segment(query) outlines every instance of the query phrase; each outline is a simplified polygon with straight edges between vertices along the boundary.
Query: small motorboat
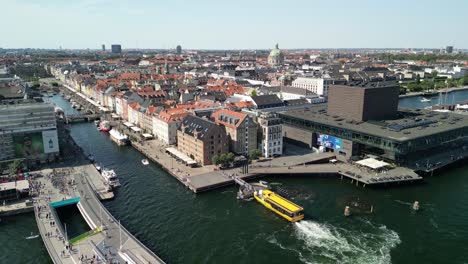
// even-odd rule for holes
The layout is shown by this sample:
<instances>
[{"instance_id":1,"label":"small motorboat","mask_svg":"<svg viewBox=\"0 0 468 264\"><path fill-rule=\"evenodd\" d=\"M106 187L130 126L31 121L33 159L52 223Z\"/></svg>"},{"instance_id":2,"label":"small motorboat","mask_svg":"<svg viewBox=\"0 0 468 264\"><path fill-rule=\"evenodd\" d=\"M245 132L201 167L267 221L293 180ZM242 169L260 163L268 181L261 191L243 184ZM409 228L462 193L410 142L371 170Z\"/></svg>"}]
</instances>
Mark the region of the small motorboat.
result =
<instances>
[{"instance_id":1,"label":"small motorboat","mask_svg":"<svg viewBox=\"0 0 468 264\"><path fill-rule=\"evenodd\" d=\"M423 97L420 101L420 102L425 103L431 102L431 99L430 99Z\"/></svg>"},{"instance_id":2,"label":"small motorboat","mask_svg":"<svg viewBox=\"0 0 468 264\"><path fill-rule=\"evenodd\" d=\"M28 239L34 239L39 237L39 235L33 235L32 231L31 234L31 235L25 238Z\"/></svg>"},{"instance_id":3,"label":"small motorboat","mask_svg":"<svg viewBox=\"0 0 468 264\"><path fill-rule=\"evenodd\" d=\"M149 161L146 159L144 159L141 161L143 165L149 165Z\"/></svg>"},{"instance_id":4,"label":"small motorboat","mask_svg":"<svg viewBox=\"0 0 468 264\"><path fill-rule=\"evenodd\" d=\"M95 167L98 172L101 172L101 166L99 164L95 164Z\"/></svg>"}]
</instances>

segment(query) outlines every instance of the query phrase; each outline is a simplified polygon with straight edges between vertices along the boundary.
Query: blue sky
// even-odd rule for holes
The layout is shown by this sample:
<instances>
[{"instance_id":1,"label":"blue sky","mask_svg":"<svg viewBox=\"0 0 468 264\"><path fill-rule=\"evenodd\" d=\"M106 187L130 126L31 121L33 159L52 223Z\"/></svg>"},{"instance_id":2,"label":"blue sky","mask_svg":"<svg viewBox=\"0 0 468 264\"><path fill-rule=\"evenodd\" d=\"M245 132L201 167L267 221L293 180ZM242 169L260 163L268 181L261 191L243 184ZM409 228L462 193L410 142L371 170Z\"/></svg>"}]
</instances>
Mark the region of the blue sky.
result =
<instances>
[{"instance_id":1,"label":"blue sky","mask_svg":"<svg viewBox=\"0 0 468 264\"><path fill-rule=\"evenodd\" d=\"M447 0L443 1L427 0L364 0L360 1L346 0L290 0L286 1L242 0L164 0L23 0L0 0L0 4L3 24L1 28L0 47L7 48L83 48L99 49L102 43L109 47L113 43L120 43L124 48L173 48L179 44L184 48L205 49L270 49L278 42L281 48L408 48L414 47L427 48L437 48L451 44L458 48L468 48L468 0Z\"/></svg>"}]
</instances>

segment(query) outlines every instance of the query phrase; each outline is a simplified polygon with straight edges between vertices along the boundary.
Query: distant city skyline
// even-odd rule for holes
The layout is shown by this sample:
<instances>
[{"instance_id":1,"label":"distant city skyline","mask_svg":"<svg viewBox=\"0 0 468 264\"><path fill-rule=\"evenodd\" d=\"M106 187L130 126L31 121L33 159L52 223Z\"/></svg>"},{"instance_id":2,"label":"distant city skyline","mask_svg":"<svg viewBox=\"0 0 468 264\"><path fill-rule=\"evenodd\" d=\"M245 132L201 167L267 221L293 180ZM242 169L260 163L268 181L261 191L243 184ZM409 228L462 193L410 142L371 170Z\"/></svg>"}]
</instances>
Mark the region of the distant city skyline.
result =
<instances>
[{"instance_id":1,"label":"distant city skyline","mask_svg":"<svg viewBox=\"0 0 468 264\"><path fill-rule=\"evenodd\" d=\"M465 12L468 8L468 2L461 0L448 0L443 2L428 0L423 3L399 0L392 1L390 6L387 2L366 0L357 2L344 0L322 1L293 0L276 3L262 0L256 1L239 0L234 4L211 0L189 1L176 0L157 3L147 0L86 0L70 2L66 1L52 0L45 3L39 0L0 0L4 21L11 21L2 28L0 47L5 48L90 49L100 49L102 45L121 44L123 49L175 49L178 44L184 49L271 49L278 42L281 49L390 48L442 48L451 44L457 49L468 49L468 35L463 33L464 27L468 22Z\"/></svg>"}]
</instances>

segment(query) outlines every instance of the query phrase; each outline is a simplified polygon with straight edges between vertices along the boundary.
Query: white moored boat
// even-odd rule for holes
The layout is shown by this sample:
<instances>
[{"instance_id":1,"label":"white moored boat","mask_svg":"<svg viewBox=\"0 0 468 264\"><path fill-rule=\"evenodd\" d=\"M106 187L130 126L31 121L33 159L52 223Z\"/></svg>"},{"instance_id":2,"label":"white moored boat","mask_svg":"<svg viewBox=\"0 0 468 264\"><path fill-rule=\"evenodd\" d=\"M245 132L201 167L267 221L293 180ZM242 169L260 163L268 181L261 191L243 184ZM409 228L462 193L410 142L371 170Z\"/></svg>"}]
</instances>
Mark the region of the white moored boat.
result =
<instances>
[{"instance_id":1,"label":"white moored boat","mask_svg":"<svg viewBox=\"0 0 468 264\"><path fill-rule=\"evenodd\" d=\"M146 159L144 159L141 161L143 165L148 165L149 163L150 162Z\"/></svg>"},{"instance_id":2,"label":"white moored boat","mask_svg":"<svg viewBox=\"0 0 468 264\"><path fill-rule=\"evenodd\" d=\"M120 183L114 170L112 170L102 169L102 170L101 174L107 184L113 188L119 187L120 185Z\"/></svg>"},{"instance_id":3,"label":"white moored boat","mask_svg":"<svg viewBox=\"0 0 468 264\"><path fill-rule=\"evenodd\" d=\"M127 145L128 143L128 136L120 132L115 129L111 129L109 132L110 137L117 145L122 146Z\"/></svg>"}]
</instances>

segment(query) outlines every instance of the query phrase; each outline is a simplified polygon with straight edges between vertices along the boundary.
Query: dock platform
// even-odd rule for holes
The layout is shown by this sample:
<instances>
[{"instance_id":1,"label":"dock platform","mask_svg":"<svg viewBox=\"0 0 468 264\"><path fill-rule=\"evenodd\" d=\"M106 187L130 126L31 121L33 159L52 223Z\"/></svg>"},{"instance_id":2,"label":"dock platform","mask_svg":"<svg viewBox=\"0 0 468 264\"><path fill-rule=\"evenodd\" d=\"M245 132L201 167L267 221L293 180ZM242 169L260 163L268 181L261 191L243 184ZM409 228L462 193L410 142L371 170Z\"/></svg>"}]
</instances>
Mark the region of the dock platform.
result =
<instances>
[{"instance_id":1,"label":"dock platform","mask_svg":"<svg viewBox=\"0 0 468 264\"><path fill-rule=\"evenodd\" d=\"M44 172L45 177L37 179L41 186L41 193L35 200L34 210L37 224L42 238L53 263L88 263L92 262L97 263L164 263L161 259L128 232L108 211L100 202L87 177L84 176L84 168L79 167L65 168L58 175ZM56 208L66 204L77 206L83 218L90 227L90 231L75 238L67 237L66 227L62 225L55 212ZM66 247L72 244L72 248ZM86 258L82 260L82 256Z\"/></svg>"}]
</instances>

